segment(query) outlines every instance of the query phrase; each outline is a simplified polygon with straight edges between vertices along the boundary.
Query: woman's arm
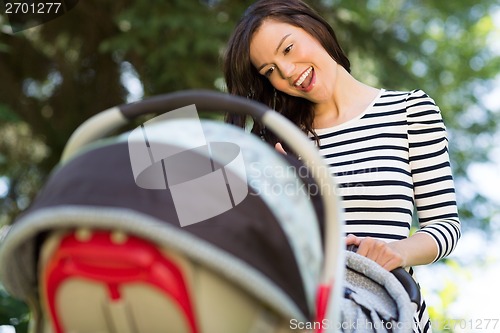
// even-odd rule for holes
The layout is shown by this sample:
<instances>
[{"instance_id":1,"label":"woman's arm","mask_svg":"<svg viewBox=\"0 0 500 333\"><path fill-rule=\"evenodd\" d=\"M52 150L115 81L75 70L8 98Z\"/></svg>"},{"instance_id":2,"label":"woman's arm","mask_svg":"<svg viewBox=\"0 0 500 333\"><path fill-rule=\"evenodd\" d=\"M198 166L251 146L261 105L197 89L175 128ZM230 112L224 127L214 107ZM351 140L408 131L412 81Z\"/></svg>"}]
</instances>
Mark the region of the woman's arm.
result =
<instances>
[{"instance_id":1,"label":"woman's arm","mask_svg":"<svg viewBox=\"0 0 500 333\"><path fill-rule=\"evenodd\" d=\"M363 238L355 236L351 234L346 237L346 245L356 245L358 248L357 253L370 259L376 262L389 271L399 267L405 267L428 264L434 261L438 253L438 247L435 241L430 235L423 233L417 233L405 239L388 243L369 237Z\"/></svg>"},{"instance_id":2,"label":"woman's arm","mask_svg":"<svg viewBox=\"0 0 500 333\"><path fill-rule=\"evenodd\" d=\"M409 158L414 188L415 206L420 227L416 234L424 234L430 236L434 239L434 246L437 246L437 253L432 262L436 261L450 254L454 249L460 237L460 225L456 200L455 190L448 150L448 143L446 129L442 119L440 110L432 98L419 89L409 94L407 101L407 110L409 153Z\"/></svg>"}]
</instances>

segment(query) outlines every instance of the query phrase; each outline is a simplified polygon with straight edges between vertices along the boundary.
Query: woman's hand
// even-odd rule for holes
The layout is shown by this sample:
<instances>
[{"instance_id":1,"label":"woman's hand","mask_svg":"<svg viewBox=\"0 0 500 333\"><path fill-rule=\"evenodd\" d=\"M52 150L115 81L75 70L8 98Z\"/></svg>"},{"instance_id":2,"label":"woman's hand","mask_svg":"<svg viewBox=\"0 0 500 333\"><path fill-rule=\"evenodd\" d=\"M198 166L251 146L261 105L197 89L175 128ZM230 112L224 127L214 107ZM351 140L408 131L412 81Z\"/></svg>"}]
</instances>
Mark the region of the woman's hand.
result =
<instances>
[{"instance_id":1,"label":"woman's hand","mask_svg":"<svg viewBox=\"0 0 500 333\"><path fill-rule=\"evenodd\" d=\"M363 238L357 237L355 235L349 234L346 238L346 245L354 245L358 247L357 253L374 261L387 270L390 271L396 268L406 266L404 255L400 253L398 247L393 244L398 242L387 243L370 237Z\"/></svg>"},{"instance_id":2,"label":"woman's hand","mask_svg":"<svg viewBox=\"0 0 500 333\"><path fill-rule=\"evenodd\" d=\"M287 153L282 146L280 142L279 142L275 144L275 149L279 152L285 155L287 155Z\"/></svg>"}]
</instances>

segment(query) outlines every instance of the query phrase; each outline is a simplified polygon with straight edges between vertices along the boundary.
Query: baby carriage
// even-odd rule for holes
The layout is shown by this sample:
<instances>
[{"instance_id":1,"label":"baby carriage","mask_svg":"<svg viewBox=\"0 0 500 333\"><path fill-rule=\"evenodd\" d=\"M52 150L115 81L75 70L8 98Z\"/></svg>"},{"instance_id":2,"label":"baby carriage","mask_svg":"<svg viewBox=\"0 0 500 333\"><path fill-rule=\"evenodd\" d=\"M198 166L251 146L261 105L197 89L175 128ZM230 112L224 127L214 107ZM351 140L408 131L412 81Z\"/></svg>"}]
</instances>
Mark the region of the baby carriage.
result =
<instances>
[{"instance_id":1,"label":"baby carriage","mask_svg":"<svg viewBox=\"0 0 500 333\"><path fill-rule=\"evenodd\" d=\"M344 249L342 216L333 180L311 141L287 120L261 104L242 98L209 91L183 91L109 109L90 119L77 129L68 143L60 163L28 210L18 218L2 237L0 245L0 280L11 294L27 302L32 310L32 331L39 333L84 332L264 333L269 332L411 332L419 288L403 269L391 274L369 260ZM196 108L206 111L233 112L249 116L263 124L296 153L300 160L282 155L254 135L219 121L199 118ZM143 116L161 114L128 132L117 134L117 130Z\"/></svg>"}]
</instances>

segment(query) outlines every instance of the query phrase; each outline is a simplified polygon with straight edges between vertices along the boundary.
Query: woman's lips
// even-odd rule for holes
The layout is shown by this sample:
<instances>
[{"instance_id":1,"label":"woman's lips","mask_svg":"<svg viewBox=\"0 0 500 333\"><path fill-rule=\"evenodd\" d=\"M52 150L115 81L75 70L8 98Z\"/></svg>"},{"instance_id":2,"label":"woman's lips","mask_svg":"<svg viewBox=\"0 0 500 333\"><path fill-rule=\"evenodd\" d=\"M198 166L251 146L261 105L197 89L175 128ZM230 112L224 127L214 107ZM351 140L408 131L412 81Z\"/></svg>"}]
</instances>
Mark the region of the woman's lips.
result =
<instances>
[{"instance_id":1,"label":"woman's lips","mask_svg":"<svg viewBox=\"0 0 500 333\"><path fill-rule=\"evenodd\" d=\"M315 78L314 68L311 66L303 72L299 78L294 82L294 86L298 89L306 92L310 91L313 87L314 86Z\"/></svg>"}]
</instances>

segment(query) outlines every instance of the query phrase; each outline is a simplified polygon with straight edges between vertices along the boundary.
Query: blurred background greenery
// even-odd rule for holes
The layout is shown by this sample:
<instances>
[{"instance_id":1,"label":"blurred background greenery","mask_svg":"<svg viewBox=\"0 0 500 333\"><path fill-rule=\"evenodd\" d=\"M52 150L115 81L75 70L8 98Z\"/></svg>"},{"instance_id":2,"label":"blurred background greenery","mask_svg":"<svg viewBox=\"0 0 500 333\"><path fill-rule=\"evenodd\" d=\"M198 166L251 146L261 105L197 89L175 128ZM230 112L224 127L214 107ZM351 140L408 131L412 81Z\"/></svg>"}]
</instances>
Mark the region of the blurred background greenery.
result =
<instances>
[{"instance_id":1,"label":"blurred background greenery","mask_svg":"<svg viewBox=\"0 0 500 333\"><path fill-rule=\"evenodd\" d=\"M15 33L11 33L6 16L0 16L0 226L9 224L31 201L58 160L64 145L75 128L89 117L109 107L159 94L186 89L201 88L221 90L224 86L221 74L220 58L231 31L244 10L253 1L231 0L112 0L84 0L63 16L40 26ZM493 164L492 153L498 140L498 122L500 113L500 75L500 33L494 17L500 17L500 6L497 0L465 0L459 1L419 0L309 0L311 4L331 23L351 60L354 76L366 83L385 88L401 90L422 89L435 99L442 110L449 133L451 155L464 234L480 232L483 237L498 235L500 223L498 203L483 195L471 173L473 166ZM458 298L460 292L457 280L450 278L437 287L423 289L429 299L438 299L431 306L431 314L436 323L435 331L451 331L441 320L447 316L448 307ZM26 332L29 313L25 304L12 298L0 286L0 325L17 326L17 332ZM433 265L438 273L444 269L456 276L468 275L469 265L456 256Z\"/></svg>"}]
</instances>

